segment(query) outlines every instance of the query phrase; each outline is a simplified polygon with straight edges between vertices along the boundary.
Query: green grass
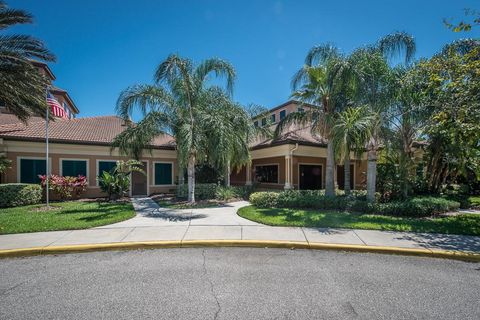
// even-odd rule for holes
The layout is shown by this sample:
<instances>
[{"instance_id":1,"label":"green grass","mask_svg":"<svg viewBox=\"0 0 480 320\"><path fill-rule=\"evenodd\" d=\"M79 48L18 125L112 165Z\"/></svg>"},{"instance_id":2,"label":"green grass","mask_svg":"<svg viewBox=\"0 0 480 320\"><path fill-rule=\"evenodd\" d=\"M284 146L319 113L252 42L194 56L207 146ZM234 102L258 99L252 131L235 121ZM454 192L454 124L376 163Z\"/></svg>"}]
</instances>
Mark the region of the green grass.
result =
<instances>
[{"instance_id":1,"label":"green grass","mask_svg":"<svg viewBox=\"0 0 480 320\"><path fill-rule=\"evenodd\" d=\"M351 213L328 211L302 210L277 208L273 209L262 209L251 206L239 209L238 215L247 219L268 225L277 226L320 227L379 230L392 231L403 231L453 234L476 235L480 235L480 215L473 214L426 219L414 218L405 218L377 215L364 215Z\"/></svg>"},{"instance_id":2,"label":"green grass","mask_svg":"<svg viewBox=\"0 0 480 320\"><path fill-rule=\"evenodd\" d=\"M11 208L0 209L0 234L4 234L34 232L61 230L84 229L114 223L119 222L134 217L135 213L131 203L118 203L72 201L68 202L55 203L51 206L59 209L55 210L43 211L38 210L45 205L34 205Z\"/></svg>"}]
</instances>

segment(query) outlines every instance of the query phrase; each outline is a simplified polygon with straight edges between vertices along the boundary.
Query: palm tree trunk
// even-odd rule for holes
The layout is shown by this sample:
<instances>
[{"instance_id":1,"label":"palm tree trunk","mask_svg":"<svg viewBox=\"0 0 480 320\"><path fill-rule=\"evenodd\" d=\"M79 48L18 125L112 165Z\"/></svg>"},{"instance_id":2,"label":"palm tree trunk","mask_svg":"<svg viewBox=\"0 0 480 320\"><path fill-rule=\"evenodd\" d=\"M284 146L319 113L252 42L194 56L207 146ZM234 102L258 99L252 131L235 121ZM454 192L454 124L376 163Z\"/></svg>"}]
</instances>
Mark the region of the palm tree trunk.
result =
<instances>
[{"instance_id":1,"label":"palm tree trunk","mask_svg":"<svg viewBox=\"0 0 480 320\"><path fill-rule=\"evenodd\" d=\"M334 174L334 162L335 164L334 155L334 150L333 143L330 138L327 145L326 173L325 190L325 195L331 197L335 196Z\"/></svg>"},{"instance_id":2,"label":"palm tree trunk","mask_svg":"<svg viewBox=\"0 0 480 320\"><path fill-rule=\"evenodd\" d=\"M195 155L191 154L188 160L188 166L187 170L188 178L188 202L193 203L195 203Z\"/></svg>"},{"instance_id":3,"label":"palm tree trunk","mask_svg":"<svg viewBox=\"0 0 480 320\"><path fill-rule=\"evenodd\" d=\"M349 195L351 191L350 184L351 179L350 162L350 158L348 154L344 162L344 189L345 195Z\"/></svg>"},{"instance_id":4,"label":"palm tree trunk","mask_svg":"<svg viewBox=\"0 0 480 320\"><path fill-rule=\"evenodd\" d=\"M225 186L228 187L230 186L230 161L228 161L226 165L225 172Z\"/></svg>"},{"instance_id":5,"label":"palm tree trunk","mask_svg":"<svg viewBox=\"0 0 480 320\"><path fill-rule=\"evenodd\" d=\"M367 177L367 200L371 202L375 202L376 183L377 159L377 154L376 150L373 149L368 151Z\"/></svg>"}]
</instances>

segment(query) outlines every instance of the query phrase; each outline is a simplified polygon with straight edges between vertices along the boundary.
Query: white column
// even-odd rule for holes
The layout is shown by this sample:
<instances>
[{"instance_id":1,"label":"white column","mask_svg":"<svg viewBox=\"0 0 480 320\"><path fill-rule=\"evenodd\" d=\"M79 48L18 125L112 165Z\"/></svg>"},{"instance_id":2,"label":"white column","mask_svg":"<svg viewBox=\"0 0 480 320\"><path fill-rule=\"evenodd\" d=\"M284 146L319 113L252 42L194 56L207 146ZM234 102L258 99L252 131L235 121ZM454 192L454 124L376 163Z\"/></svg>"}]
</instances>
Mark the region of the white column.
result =
<instances>
[{"instance_id":1,"label":"white column","mask_svg":"<svg viewBox=\"0 0 480 320\"><path fill-rule=\"evenodd\" d=\"M251 186L252 184L252 179L251 174L252 172L251 165L249 162L246 166L246 184L247 186Z\"/></svg>"},{"instance_id":2,"label":"white column","mask_svg":"<svg viewBox=\"0 0 480 320\"><path fill-rule=\"evenodd\" d=\"M285 190L292 189L293 187L291 180L291 175L292 177L291 170L291 164L292 160L290 155L286 155L285 158L285 183L284 188Z\"/></svg>"}]
</instances>

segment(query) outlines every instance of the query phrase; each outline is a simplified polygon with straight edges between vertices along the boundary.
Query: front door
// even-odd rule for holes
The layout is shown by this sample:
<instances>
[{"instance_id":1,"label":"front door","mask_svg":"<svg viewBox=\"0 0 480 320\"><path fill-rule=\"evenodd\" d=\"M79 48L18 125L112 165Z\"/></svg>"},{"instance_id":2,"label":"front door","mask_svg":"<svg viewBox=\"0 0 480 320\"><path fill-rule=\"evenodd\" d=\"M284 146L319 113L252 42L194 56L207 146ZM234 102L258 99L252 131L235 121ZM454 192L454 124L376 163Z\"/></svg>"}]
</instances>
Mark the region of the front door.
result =
<instances>
[{"instance_id":1,"label":"front door","mask_svg":"<svg viewBox=\"0 0 480 320\"><path fill-rule=\"evenodd\" d=\"M302 190L318 190L322 188L322 167L319 165L302 165L302 163L299 167L299 176L300 174L299 188Z\"/></svg>"},{"instance_id":2,"label":"front door","mask_svg":"<svg viewBox=\"0 0 480 320\"><path fill-rule=\"evenodd\" d=\"M131 176L132 192L132 196L145 195L147 195L147 177L146 175L148 171L147 168L147 163L142 161L143 167L144 172L145 170L145 174L144 174L140 172L132 172Z\"/></svg>"}]
</instances>

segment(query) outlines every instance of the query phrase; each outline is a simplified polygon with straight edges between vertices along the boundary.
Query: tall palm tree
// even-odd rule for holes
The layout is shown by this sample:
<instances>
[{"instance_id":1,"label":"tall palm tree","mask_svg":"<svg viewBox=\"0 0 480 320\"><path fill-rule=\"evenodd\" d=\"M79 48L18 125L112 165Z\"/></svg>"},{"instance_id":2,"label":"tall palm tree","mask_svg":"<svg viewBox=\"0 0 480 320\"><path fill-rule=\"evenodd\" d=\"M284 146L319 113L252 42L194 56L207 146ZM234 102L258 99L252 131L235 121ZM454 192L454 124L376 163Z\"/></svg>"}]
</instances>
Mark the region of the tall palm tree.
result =
<instances>
[{"instance_id":1,"label":"tall palm tree","mask_svg":"<svg viewBox=\"0 0 480 320\"><path fill-rule=\"evenodd\" d=\"M219 167L225 167L229 161L231 165L238 166L249 162L248 138L251 133L249 117L242 107L232 102L230 94L232 92L235 72L231 64L219 59L208 59L196 66L189 60L176 55L171 55L158 66L155 75L155 84L133 86L123 91L118 100L117 109L119 115L127 119L136 107L145 115L141 121L133 125L116 137L113 146L119 148L121 152L138 158L144 149L149 149L152 139L163 134L170 134L175 137L179 164L179 168L187 168L188 182L188 202L195 202L195 164L206 163ZM209 85L208 76L212 74L226 78L226 90L218 86Z\"/></svg>"},{"instance_id":2,"label":"tall palm tree","mask_svg":"<svg viewBox=\"0 0 480 320\"><path fill-rule=\"evenodd\" d=\"M351 179L350 164L350 155L353 150L356 156L360 156L364 152L365 146L370 136L371 121L373 120L373 116L369 113L367 108L363 107L350 107L339 113L331 130L331 139L333 143L335 152L340 162L344 164L345 175L344 188L345 194L350 194L350 183Z\"/></svg>"},{"instance_id":3,"label":"tall palm tree","mask_svg":"<svg viewBox=\"0 0 480 320\"><path fill-rule=\"evenodd\" d=\"M275 132L277 136L288 127L293 124L305 125L309 125L313 134L319 134L327 140L327 154L326 169L325 192L327 196L335 196L334 171L335 161L333 141L330 139L331 131L336 113L346 106L345 90L350 84L354 75L354 70L348 59L339 52L337 48L329 44L324 44L311 49L307 55L304 67L297 72L292 79L293 97L303 102L315 105L304 112L293 112L286 116L278 125Z\"/></svg>"},{"instance_id":4,"label":"tall palm tree","mask_svg":"<svg viewBox=\"0 0 480 320\"><path fill-rule=\"evenodd\" d=\"M45 61L55 61L55 57L44 45L41 41L30 36L26 35L14 35L0 34L0 102L11 112L24 122L32 115L45 115L47 108L45 96L45 92L47 84L47 80L31 63L31 59L37 59ZM0 30L4 30L17 24L23 24L32 23L33 19L32 15L22 10L9 9L4 1L0 0Z\"/></svg>"},{"instance_id":5,"label":"tall palm tree","mask_svg":"<svg viewBox=\"0 0 480 320\"><path fill-rule=\"evenodd\" d=\"M365 104L374 116L370 132L371 136L368 143L367 152L368 161L367 170L367 197L369 201L375 201L376 181L376 163L378 155L378 151L382 143L382 133L388 125L389 120L387 115L394 99L394 95L390 89L391 88L388 84L391 79L391 68L389 65L389 59L404 55L402 63L409 64L412 60L414 56L416 48L413 37L403 32L396 32L388 35L382 38L374 45L358 49L352 53L351 57L352 63L359 74L361 74L362 81L359 90L361 99L360 103Z\"/></svg>"}]
</instances>

